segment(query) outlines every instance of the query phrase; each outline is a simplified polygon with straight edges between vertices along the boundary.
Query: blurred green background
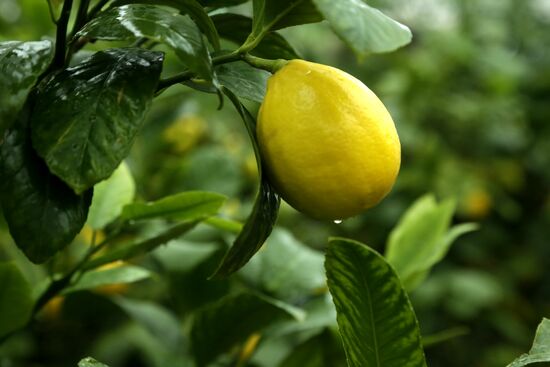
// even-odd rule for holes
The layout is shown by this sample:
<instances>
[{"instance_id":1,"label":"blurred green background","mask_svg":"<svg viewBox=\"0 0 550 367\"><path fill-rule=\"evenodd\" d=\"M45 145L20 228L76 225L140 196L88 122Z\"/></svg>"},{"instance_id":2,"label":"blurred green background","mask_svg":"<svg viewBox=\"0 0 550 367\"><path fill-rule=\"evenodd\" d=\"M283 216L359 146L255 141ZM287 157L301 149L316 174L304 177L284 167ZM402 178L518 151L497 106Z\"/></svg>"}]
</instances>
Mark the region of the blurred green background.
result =
<instances>
[{"instance_id":1,"label":"blurred green background","mask_svg":"<svg viewBox=\"0 0 550 367\"><path fill-rule=\"evenodd\" d=\"M359 61L324 23L291 28L282 32L305 59L338 67L360 78L385 102L395 120L403 148L402 169L394 190L380 205L362 216L337 224L311 220L283 204L278 222L283 242L288 230L296 240L322 251L328 236L344 236L362 241L382 252L389 232L406 208L419 196L432 191L439 198L457 198L456 222L479 222L480 229L459 239L443 262L438 264L426 282L411 294L423 334L446 339L425 348L430 367L503 366L529 349L536 326L543 316L550 317L550 2L546 0L381 0L369 2L410 27L415 35L411 45L390 54L369 56ZM158 98L148 116L148 121L128 160L140 199L152 200L177 192L194 189L216 191L230 198L223 211L228 217L243 221L251 209L257 183L254 157L243 124L228 102L221 111L217 111L217 98L178 85ZM154 343L124 322L119 310L97 294L85 293L66 298L62 314L42 315L40 323L0 348L0 366L70 366L90 352L126 366L161 366ZM203 253L193 256L193 266L169 259L177 254L165 253L148 260L151 267L163 268L162 279L114 291L152 299L184 315L202 304L215 300L235 285L230 282L209 282L205 280L221 253L215 243L230 243L230 239L202 227L185 240L203 242ZM34 40L55 34L45 0L0 0L0 39ZM0 233L0 258L20 258L10 240L4 223ZM255 362L259 367L277 347L269 351L259 350ZM39 277L42 270L26 264L27 277ZM164 71L169 74L182 67L170 59ZM234 10L247 13L245 5ZM93 302L93 309L79 306Z\"/></svg>"}]
</instances>

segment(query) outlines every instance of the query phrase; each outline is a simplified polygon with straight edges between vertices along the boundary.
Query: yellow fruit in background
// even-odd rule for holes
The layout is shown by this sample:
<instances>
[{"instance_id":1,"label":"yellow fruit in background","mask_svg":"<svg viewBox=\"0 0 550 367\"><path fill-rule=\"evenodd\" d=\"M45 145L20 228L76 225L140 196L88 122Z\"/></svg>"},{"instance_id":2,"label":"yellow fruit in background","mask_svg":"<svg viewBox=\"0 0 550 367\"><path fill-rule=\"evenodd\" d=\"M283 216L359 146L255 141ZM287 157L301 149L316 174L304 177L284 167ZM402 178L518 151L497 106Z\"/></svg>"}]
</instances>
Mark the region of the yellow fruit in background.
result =
<instances>
[{"instance_id":1,"label":"yellow fruit in background","mask_svg":"<svg viewBox=\"0 0 550 367\"><path fill-rule=\"evenodd\" d=\"M300 60L291 60L268 80L266 95L259 112L257 134L260 147L271 181L284 200L298 210L314 218L338 220L356 215L380 202L392 188L400 168L400 143L392 118L383 104L372 91L356 78L336 68Z\"/></svg>"}]
</instances>

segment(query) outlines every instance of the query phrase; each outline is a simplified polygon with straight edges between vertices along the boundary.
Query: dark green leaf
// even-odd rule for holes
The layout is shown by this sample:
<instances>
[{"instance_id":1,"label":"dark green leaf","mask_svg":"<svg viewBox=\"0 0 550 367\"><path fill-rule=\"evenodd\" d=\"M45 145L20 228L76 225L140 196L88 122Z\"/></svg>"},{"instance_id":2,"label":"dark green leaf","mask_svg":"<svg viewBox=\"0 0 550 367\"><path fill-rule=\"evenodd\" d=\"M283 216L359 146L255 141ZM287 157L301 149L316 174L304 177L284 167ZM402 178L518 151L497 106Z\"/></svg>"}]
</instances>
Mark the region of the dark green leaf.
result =
<instances>
[{"instance_id":1,"label":"dark green leaf","mask_svg":"<svg viewBox=\"0 0 550 367\"><path fill-rule=\"evenodd\" d=\"M402 217L389 236L386 254L386 258L396 269L404 285L409 291L414 289L425 279L431 268L445 256L454 240L460 235L476 229L476 225L466 224L455 226L449 231L449 227L455 207L454 201L448 200L438 204L432 195L426 195L415 202Z\"/></svg>"},{"instance_id":2,"label":"dark green leaf","mask_svg":"<svg viewBox=\"0 0 550 367\"><path fill-rule=\"evenodd\" d=\"M83 359L78 363L78 367L110 367L106 365L102 363L101 363L94 359L90 357L88 357Z\"/></svg>"},{"instance_id":3,"label":"dark green leaf","mask_svg":"<svg viewBox=\"0 0 550 367\"><path fill-rule=\"evenodd\" d=\"M46 165L36 154L32 148L27 127L29 116L28 108L24 108L20 116L17 126L6 134L4 141L0 148L0 197L2 206L11 234L17 245L32 262L39 263L46 261L58 251L67 246L79 232L86 220L88 209L92 196L91 189L79 197L68 186L56 177L50 174Z\"/></svg>"},{"instance_id":4,"label":"dark green leaf","mask_svg":"<svg viewBox=\"0 0 550 367\"><path fill-rule=\"evenodd\" d=\"M111 5L116 6L139 3L143 4L160 5L164 5L172 7L180 11L181 14L189 14L209 40L215 50L219 50L220 47L218 34L213 22L206 12L201 4L195 0L117 0Z\"/></svg>"},{"instance_id":5,"label":"dark green leaf","mask_svg":"<svg viewBox=\"0 0 550 367\"><path fill-rule=\"evenodd\" d=\"M0 263L0 338L24 326L28 321L31 316L33 305L33 301L30 286L14 263Z\"/></svg>"},{"instance_id":6,"label":"dark green leaf","mask_svg":"<svg viewBox=\"0 0 550 367\"><path fill-rule=\"evenodd\" d=\"M222 277L230 275L244 266L261 247L271 232L276 221L280 202L280 198L269 182L266 176L262 174L261 156L255 134L255 120L232 92L226 88L223 88L224 93L228 96L241 116L244 122L252 142L260 174L260 186L258 195L252 212L239 235L223 259L219 267L213 275L213 277Z\"/></svg>"},{"instance_id":7,"label":"dark green leaf","mask_svg":"<svg viewBox=\"0 0 550 367\"><path fill-rule=\"evenodd\" d=\"M198 367L203 367L216 359L219 355L228 351L235 345L243 342L252 334L276 322L291 316L287 311L261 297L252 294L242 293L240 294L227 296L215 303L207 306L196 313L191 332L191 340L193 353Z\"/></svg>"},{"instance_id":8,"label":"dark green leaf","mask_svg":"<svg viewBox=\"0 0 550 367\"><path fill-rule=\"evenodd\" d=\"M178 220L191 220L202 219L217 214L220 208L226 200L225 196L217 193L198 191L189 191L166 197L154 202L142 203L134 203L125 206L120 217L125 220L138 220L156 218L160 218Z\"/></svg>"},{"instance_id":9,"label":"dark green leaf","mask_svg":"<svg viewBox=\"0 0 550 367\"><path fill-rule=\"evenodd\" d=\"M325 329L324 331L312 338L294 348L291 354L286 357L279 367L347 367L344 351L341 346L340 338L334 335L329 329Z\"/></svg>"},{"instance_id":10,"label":"dark green leaf","mask_svg":"<svg viewBox=\"0 0 550 367\"><path fill-rule=\"evenodd\" d=\"M126 265L122 266L118 266L105 269L100 269L94 270L84 273L77 283L64 290L62 294L67 294L73 292L92 289L108 285L131 283L136 282L151 277L152 273L148 270L144 268L130 265Z\"/></svg>"},{"instance_id":11,"label":"dark green leaf","mask_svg":"<svg viewBox=\"0 0 550 367\"><path fill-rule=\"evenodd\" d=\"M337 319L347 358L349 367L407 367L426 366L418 324L410 301L395 272L382 256L368 247L356 241L335 238L330 240L327 251L325 264L329 289L333 297L337 312Z\"/></svg>"},{"instance_id":12,"label":"dark green leaf","mask_svg":"<svg viewBox=\"0 0 550 367\"><path fill-rule=\"evenodd\" d=\"M132 40L144 37L167 45L175 50L177 54L189 69L208 79L212 76L211 60L199 29L195 23L187 16L182 15L172 10L155 6L135 4L114 8L102 13L90 22L78 33L76 37L85 37L106 40Z\"/></svg>"},{"instance_id":13,"label":"dark green leaf","mask_svg":"<svg viewBox=\"0 0 550 367\"><path fill-rule=\"evenodd\" d=\"M253 0L253 28L252 35L256 36L270 30L274 30L297 25L311 23L319 22L324 19L311 0Z\"/></svg>"},{"instance_id":14,"label":"dark green leaf","mask_svg":"<svg viewBox=\"0 0 550 367\"><path fill-rule=\"evenodd\" d=\"M122 162L119 166L109 178L94 187L94 194L87 221L91 228L98 230L103 228L117 218L121 213L124 206L132 202L135 192L135 184L132 176L126 163Z\"/></svg>"},{"instance_id":15,"label":"dark green leaf","mask_svg":"<svg viewBox=\"0 0 550 367\"><path fill-rule=\"evenodd\" d=\"M32 139L34 147L47 164L50 170L73 188L77 193L81 193L103 179L109 177L128 153L139 130L156 88L161 70L163 57L162 53L130 48L100 51L84 62L61 72L48 82L40 92L37 104L32 114Z\"/></svg>"},{"instance_id":16,"label":"dark green leaf","mask_svg":"<svg viewBox=\"0 0 550 367\"><path fill-rule=\"evenodd\" d=\"M198 0L200 4L206 7L216 8L233 6L248 2L249 0Z\"/></svg>"},{"instance_id":17,"label":"dark green leaf","mask_svg":"<svg viewBox=\"0 0 550 367\"><path fill-rule=\"evenodd\" d=\"M519 357L506 367L521 367L532 364L545 362L550 363L550 319L543 318L537 329L533 344L528 354L524 354Z\"/></svg>"},{"instance_id":18,"label":"dark green leaf","mask_svg":"<svg viewBox=\"0 0 550 367\"><path fill-rule=\"evenodd\" d=\"M53 53L53 49L50 41L25 42L13 41L4 42L0 42L0 142L5 131L16 119L27 98L28 93L34 85L37 79L47 68L52 58Z\"/></svg>"},{"instance_id":19,"label":"dark green leaf","mask_svg":"<svg viewBox=\"0 0 550 367\"><path fill-rule=\"evenodd\" d=\"M244 43L252 30L252 19L242 15L234 14L224 13L212 16L212 19L221 37L240 45ZM279 34L275 32L269 32L263 39L251 52L252 54L262 58L273 59L294 59L301 58L291 45Z\"/></svg>"},{"instance_id":20,"label":"dark green leaf","mask_svg":"<svg viewBox=\"0 0 550 367\"><path fill-rule=\"evenodd\" d=\"M411 42L412 36L411 31L405 26L390 18L377 9L371 7L362 0L312 0L323 15L329 22L337 35L341 38L360 56L373 52L390 52Z\"/></svg>"},{"instance_id":21,"label":"dark green leaf","mask_svg":"<svg viewBox=\"0 0 550 367\"><path fill-rule=\"evenodd\" d=\"M271 75L269 72L259 69L253 67L244 62L235 62L222 65L216 67L216 73L220 83L239 97L260 103L263 101L265 95L267 84L267 80Z\"/></svg>"}]
</instances>

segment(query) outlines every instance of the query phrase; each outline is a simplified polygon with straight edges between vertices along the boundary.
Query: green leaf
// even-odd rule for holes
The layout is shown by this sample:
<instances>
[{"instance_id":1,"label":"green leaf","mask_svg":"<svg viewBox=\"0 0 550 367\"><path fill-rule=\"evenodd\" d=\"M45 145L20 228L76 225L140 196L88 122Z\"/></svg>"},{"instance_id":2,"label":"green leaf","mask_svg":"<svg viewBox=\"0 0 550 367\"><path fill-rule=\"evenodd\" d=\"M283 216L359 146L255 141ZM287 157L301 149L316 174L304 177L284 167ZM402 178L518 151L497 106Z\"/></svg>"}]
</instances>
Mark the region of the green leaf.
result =
<instances>
[{"instance_id":1,"label":"green leaf","mask_svg":"<svg viewBox=\"0 0 550 367\"><path fill-rule=\"evenodd\" d=\"M113 49L97 52L84 62L59 73L40 91L31 121L33 146L46 162L51 172L58 176L77 192L81 193L98 182L110 176L128 153L143 121L144 116L152 100L160 75L163 57L163 53L131 48Z\"/></svg>"},{"instance_id":2,"label":"green leaf","mask_svg":"<svg viewBox=\"0 0 550 367\"><path fill-rule=\"evenodd\" d=\"M212 16L212 19L221 37L240 45L244 43L252 30L252 19L238 14L223 13ZM269 59L297 59L301 57L293 47L288 42L285 38L278 33L274 32L268 32L262 40L250 53L256 56Z\"/></svg>"},{"instance_id":3,"label":"green leaf","mask_svg":"<svg viewBox=\"0 0 550 367\"><path fill-rule=\"evenodd\" d=\"M229 89L223 88L224 93L228 96L236 108L244 122L250 137L253 146L260 175L260 188L251 214L247 220L242 230L233 244L222 260L218 268L211 277L226 277L238 270L248 262L256 252L260 249L264 242L270 234L277 218L280 202L280 198L271 185L266 177L262 172L261 156L255 134L255 120L238 99Z\"/></svg>"},{"instance_id":4,"label":"green leaf","mask_svg":"<svg viewBox=\"0 0 550 367\"><path fill-rule=\"evenodd\" d=\"M324 329L321 333L294 348L291 354L286 357L283 362L279 364L279 367L347 367L344 351L342 351L341 342L329 329Z\"/></svg>"},{"instance_id":5,"label":"green leaf","mask_svg":"<svg viewBox=\"0 0 550 367\"><path fill-rule=\"evenodd\" d=\"M329 289L337 309L337 319L345 350L349 367L407 367L426 366L418 324L411 303L394 270L382 256L362 243L346 239L334 238L329 241L325 265Z\"/></svg>"},{"instance_id":6,"label":"green leaf","mask_svg":"<svg viewBox=\"0 0 550 367\"><path fill-rule=\"evenodd\" d=\"M253 0L253 20L252 35L256 36L270 30L275 30L292 26L310 23L321 22L323 18L311 0Z\"/></svg>"},{"instance_id":7,"label":"green leaf","mask_svg":"<svg viewBox=\"0 0 550 367\"><path fill-rule=\"evenodd\" d=\"M189 14L211 43L215 50L220 50L219 37L216 28L212 20L206 12L201 4L195 0L117 0L111 5L115 7L123 5L141 3L141 4L160 5L165 5L177 9L182 14Z\"/></svg>"},{"instance_id":8,"label":"green leaf","mask_svg":"<svg viewBox=\"0 0 550 367\"><path fill-rule=\"evenodd\" d=\"M386 258L396 269L403 283L408 290L412 290L420 284L428 274L430 269L438 262L442 260L453 242L458 236L476 229L477 225L469 223L456 226L449 231L449 227L455 207L454 200L447 200L438 205L433 195L426 195L415 202L402 217L397 225L390 234L387 245Z\"/></svg>"},{"instance_id":9,"label":"green leaf","mask_svg":"<svg viewBox=\"0 0 550 367\"><path fill-rule=\"evenodd\" d=\"M33 301L30 286L14 263L0 263L0 338L23 327L27 323L31 316L33 307Z\"/></svg>"},{"instance_id":10,"label":"green leaf","mask_svg":"<svg viewBox=\"0 0 550 367\"><path fill-rule=\"evenodd\" d=\"M200 4L206 7L216 8L233 6L245 3L251 0L198 0Z\"/></svg>"},{"instance_id":11,"label":"green leaf","mask_svg":"<svg viewBox=\"0 0 550 367\"><path fill-rule=\"evenodd\" d=\"M124 220L139 220L156 218L160 218L176 220L191 220L202 219L217 214L220 208L226 200L225 196L217 193L198 191L189 191L165 197L155 202L141 203L135 203L127 205L123 208L121 218Z\"/></svg>"},{"instance_id":12,"label":"green leaf","mask_svg":"<svg viewBox=\"0 0 550 367\"><path fill-rule=\"evenodd\" d=\"M377 9L371 7L362 0L312 0L339 37L347 43L359 56L363 56L368 53L390 52L411 42L412 34L409 28L390 18Z\"/></svg>"},{"instance_id":13,"label":"green leaf","mask_svg":"<svg viewBox=\"0 0 550 367\"><path fill-rule=\"evenodd\" d=\"M275 229L265 244L263 250L253 257L250 261L239 273L248 284L252 284L263 291L280 299L291 301L295 301L311 295L318 294L326 290L326 283L323 268L323 258L322 254L302 244L287 231L280 229Z\"/></svg>"},{"instance_id":14,"label":"green leaf","mask_svg":"<svg viewBox=\"0 0 550 367\"><path fill-rule=\"evenodd\" d=\"M128 167L124 160L108 179L100 183L94 187L94 194L90 208L87 222L91 228L98 230L103 228L117 218L121 213L124 206L132 202L135 194L135 182Z\"/></svg>"},{"instance_id":15,"label":"green leaf","mask_svg":"<svg viewBox=\"0 0 550 367\"><path fill-rule=\"evenodd\" d=\"M47 68L53 56L53 49L50 41L43 41L24 42L14 41L0 42L0 142L5 131L16 119L19 112L22 108L32 87L33 87L38 78Z\"/></svg>"},{"instance_id":16,"label":"green leaf","mask_svg":"<svg viewBox=\"0 0 550 367\"><path fill-rule=\"evenodd\" d=\"M524 354L519 357L506 367L522 367L530 364L537 363L550 362L550 319L543 318L537 329L533 344L528 354Z\"/></svg>"},{"instance_id":17,"label":"green leaf","mask_svg":"<svg viewBox=\"0 0 550 367\"><path fill-rule=\"evenodd\" d=\"M180 223L157 235L137 242L119 246L98 257L94 258L87 263L84 267L85 270L89 270L115 261L128 260L135 257L143 255L166 243L171 240L180 236L194 228L198 222L196 221Z\"/></svg>"},{"instance_id":18,"label":"green leaf","mask_svg":"<svg viewBox=\"0 0 550 367\"><path fill-rule=\"evenodd\" d=\"M189 69L210 80L212 76L211 60L199 29L195 23L187 16L182 15L172 10L156 6L135 4L110 9L102 13L87 24L77 33L76 37L85 37L106 40L133 40L144 37L165 44L174 49L178 56L186 65Z\"/></svg>"},{"instance_id":19,"label":"green leaf","mask_svg":"<svg viewBox=\"0 0 550 367\"><path fill-rule=\"evenodd\" d=\"M29 118L29 112L26 106L20 116L17 125L5 135L4 141L0 148L0 202L12 236L18 246L32 262L41 263L47 260L57 252L67 246L80 231L85 222L92 195L91 189L80 196L75 194L67 185L56 177L50 174L46 165L36 154L32 148L27 127Z\"/></svg>"},{"instance_id":20,"label":"green leaf","mask_svg":"<svg viewBox=\"0 0 550 367\"><path fill-rule=\"evenodd\" d=\"M262 297L247 293L225 296L217 302L206 306L195 314L191 334L192 351L198 367L204 367L214 360L223 353L227 352L235 345L243 342L252 334L260 331L266 327L291 316L286 310Z\"/></svg>"},{"instance_id":21,"label":"green leaf","mask_svg":"<svg viewBox=\"0 0 550 367\"><path fill-rule=\"evenodd\" d=\"M253 67L244 62L236 62L225 64L216 67L216 72L220 84L229 89L239 97L260 103L262 103L266 92L267 80L271 75L269 72L259 69Z\"/></svg>"},{"instance_id":22,"label":"green leaf","mask_svg":"<svg viewBox=\"0 0 550 367\"><path fill-rule=\"evenodd\" d=\"M108 285L132 283L151 277L152 273L148 270L141 267L130 265L125 265L104 269L99 269L87 272L82 275L78 282L64 290L63 294L71 293L84 290L88 290Z\"/></svg>"},{"instance_id":23,"label":"green leaf","mask_svg":"<svg viewBox=\"0 0 550 367\"><path fill-rule=\"evenodd\" d=\"M102 363L101 363L94 359L90 357L88 357L83 359L78 363L78 367L110 367L106 365Z\"/></svg>"}]
</instances>

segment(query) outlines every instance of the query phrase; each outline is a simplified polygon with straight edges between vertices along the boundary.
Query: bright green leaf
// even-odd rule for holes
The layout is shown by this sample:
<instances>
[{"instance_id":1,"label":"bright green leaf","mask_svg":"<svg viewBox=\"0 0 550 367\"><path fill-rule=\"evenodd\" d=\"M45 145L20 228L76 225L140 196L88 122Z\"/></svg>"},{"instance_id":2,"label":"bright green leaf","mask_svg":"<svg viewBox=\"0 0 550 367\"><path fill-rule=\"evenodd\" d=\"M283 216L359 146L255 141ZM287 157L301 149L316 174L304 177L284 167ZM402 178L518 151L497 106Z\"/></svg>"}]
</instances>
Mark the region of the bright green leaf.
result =
<instances>
[{"instance_id":1,"label":"bright green leaf","mask_svg":"<svg viewBox=\"0 0 550 367\"><path fill-rule=\"evenodd\" d=\"M104 269L100 269L94 270L84 273L77 283L68 288L65 289L63 293L66 294L78 291L89 290L107 285L133 283L151 277L152 273L148 270L141 267L130 265L125 265Z\"/></svg>"},{"instance_id":2,"label":"bright green leaf","mask_svg":"<svg viewBox=\"0 0 550 367\"><path fill-rule=\"evenodd\" d=\"M121 213L124 206L132 202L135 194L135 183L130 171L125 162L122 162L119 166L108 179L100 183L94 187L94 194L90 208L87 222L92 228L97 230L102 229L118 217Z\"/></svg>"},{"instance_id":3,"label":"bright green leaf","mask_svg":"<svg viewBox=\"0 0 550 367\"><path fill-rule=\"evenodd\" d=\"M26 42L14 41L0 42L0 140L3 135L5 130L13 123L26 100L29 92L34 85L40 75L46 70L53 56L53 49L50 41L44 40L45 41Z\"/></svg>"},{"instance_id":4,"label":"bright green leaf","mask_svg":"<svg viewBox=\"0 0 550 367\"><path fill-rule=\"evenodd\" d=\"M28 321L31 316L34 303L31 294L31 290L29 285L17 267L12 263L0 263L0 338L24 326Z\"/></svg>"},{"instance_id":5,"label":"bright green leaf","mask_svg":"<svg viewBox=\"0 0 550 367\"><path fill-rule=\"evenodd\" d=\"M156 218L160 218L176 220L191 220L202 219L217 214L220 208L226 200L225 196L217 193L198 191L188 191L166 197L154 202L142 203L135 203L127 205L123 208L121 218L125 220L139 220Z\"/></svg>"},{"instance_id":6,"label":"bright green leaf","mask_svg":"<svg viewBox=\"0 0 550 367\"><path fill-rule=\"evenodd\" d=\"M410 301L394 270L382 256L362 243L345 239L334 238L330 240L326 255L325 265L329 289L333 297L337 312L337 320L348 362L349 367L425 367L426 363L421 343L418 323Z\"/></svg>"},{"instance_id":7,"label":"bright green leaf","mask_svg":"<svg viewBox=\"0 0 550 367\"><path fill-rule=\"evenodd\" d=\"M102 363L101 363L94 359L90 357L88 357L83 359L78 363L78 367L110 367L106 365Z\"/></svg>"},{"instance_id":8,"label":"bright green leaf","mask_svg":"<svg viewBox=\"0 0 550 367\"><path fill-rule=\"evenodd\" d=\"M521 367L536 363L550 363L550 319L543 318L537 329L533 344L528 354L524 354L519 357L506 367Z\"/></svg>"},{"instance_id":9,"label":"bright green leaf","mask_svg":"<svg viewBox=\"0 0 550 367\"><path fill-rule=\"evenodd\" d=\"M109 177L128 153L143 121L144 116L152 100L160 75L163 57L162 53L132 48L104 50L96 53L86 61L59 73L41 90L31 120L33 146L46 162L51 172L58 176L79 194L98 182Z\"/></svg>"},{"instance_id":10,"label":"bright green leaf","mask_svg":"<svg viewBox=\"0 0 550 367\"><path fill-rule=\"evenodd\" d=\"M345 41L358 55L363 56L368 53L387 52L392 51L409 43L412 38L412 34L409 28L390 18L377 9L371 7L362 0L312 0L323 15L328 21L337 35Z\"/></svg>"},{"instance_id":11,"label":"bright green leaf","mask_svg":"<svg viewBox=\"0 0 550 367\"><path fill-rule=\"evenodd\" d=\"M194 71L205 78L210 79L212 75L211 60L199 29L195 23L187 16L182 15L175 11L160 7L149 5L134 4L113 8L100 14L77 33L77 37L85 37L106 40L132 40L144 37L167 45L173 49L190 70Z\"/></svg>"}]
</instances>

